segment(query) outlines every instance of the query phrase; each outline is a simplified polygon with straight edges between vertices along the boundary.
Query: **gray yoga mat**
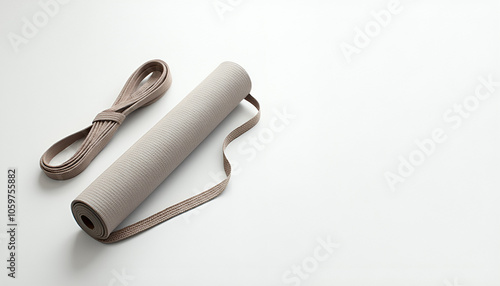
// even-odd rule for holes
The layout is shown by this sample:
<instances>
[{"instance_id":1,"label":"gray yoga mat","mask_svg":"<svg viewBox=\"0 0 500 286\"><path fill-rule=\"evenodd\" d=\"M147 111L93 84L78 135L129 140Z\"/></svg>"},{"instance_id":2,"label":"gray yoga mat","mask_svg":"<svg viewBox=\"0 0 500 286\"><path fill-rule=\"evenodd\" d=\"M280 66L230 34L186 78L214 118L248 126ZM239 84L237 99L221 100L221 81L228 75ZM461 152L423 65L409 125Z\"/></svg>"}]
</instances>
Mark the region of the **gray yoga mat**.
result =
<instances>
[{"instance_id":1,"label":"gray yoga mat","mask_svg":"<svg viewBox=\"0 0 500 286\"><path fill-rule=\"evenodd\" d=\"M71 204L72 213L79 226L92 237L105 243L118 241L145 230L183 212L214 198L224 190L230 175L230 166L224 154L224 166L228 178L205 192L168 208L139 222L118 231L114 231L117 226L143 202L157 187L218 125L244 98L259 109L258 102L250 95L251 81L245 70L237 64L230 62L224 62L219 66L162 119L81 193ZM260 111L256 116L232 132L224 142L223 149L234 139L255 125L259 119Z\"/></svg>"}]
</instances>

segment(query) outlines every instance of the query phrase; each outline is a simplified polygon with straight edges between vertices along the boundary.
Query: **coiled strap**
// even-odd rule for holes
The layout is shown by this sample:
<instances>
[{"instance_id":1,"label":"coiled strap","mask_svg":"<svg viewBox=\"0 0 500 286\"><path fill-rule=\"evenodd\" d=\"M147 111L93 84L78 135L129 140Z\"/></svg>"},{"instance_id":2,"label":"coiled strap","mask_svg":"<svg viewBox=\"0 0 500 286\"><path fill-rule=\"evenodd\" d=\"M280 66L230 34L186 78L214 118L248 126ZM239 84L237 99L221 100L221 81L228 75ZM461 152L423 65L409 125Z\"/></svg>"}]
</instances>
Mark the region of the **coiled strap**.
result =
<instances>
[{"instance_id":1,"label":"coiled strap","mask_svg":"<svg viewBox=\"0 0 500 286\"><path fill-rule=\"evenodd\" d=\"M258 111L256 115L240 126L235 129L226 136L222 146L224 169L227 177L223 180L211 188L203 192L167 208L138 222L111 233L109 237L105 239L96 239L99 241L106 244L116 242L127 238L144 231L187 211L205 203L213 199L222 193L226 187L231 177L231 166L225 154L225 150L230 143L253 127L259 122L260 116L260 106L257 100L249 94L245 99L245 100L252 104Z\"/></svg>"},{"instance_id":2,"label":"coiled strap","mask_svg":"<svg viewBox=\"0 0 500 286\"><path fill-rule=\"evenodd\" d=\"M40 160L40 166L47 176L53 179L60 180L70 179L81 173L108 143L120 125L128 114L141 107L146 106L155 102L167 91L171 84L172 80L167 64L160 60L151 60L139 67L129 78L112 107L101 112L94 119L91 126L64 138L53 145L43 154ZM62 164L55 166L49 164L52 159L59 153L78 140L84 138L83 142L73 156ZM149 74L150 76L144 83L140 84Z\"/></svg>"}]
</instances>

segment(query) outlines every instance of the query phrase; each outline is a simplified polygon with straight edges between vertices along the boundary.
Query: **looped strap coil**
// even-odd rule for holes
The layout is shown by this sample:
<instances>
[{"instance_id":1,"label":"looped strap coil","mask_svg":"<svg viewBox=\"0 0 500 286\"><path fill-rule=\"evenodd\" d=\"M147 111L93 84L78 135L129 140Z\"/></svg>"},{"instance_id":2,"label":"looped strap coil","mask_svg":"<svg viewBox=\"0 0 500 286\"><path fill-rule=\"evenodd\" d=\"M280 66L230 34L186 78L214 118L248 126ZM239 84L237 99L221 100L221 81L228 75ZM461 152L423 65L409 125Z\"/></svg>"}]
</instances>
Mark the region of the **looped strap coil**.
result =
<instances>
[{"instance_id":1,"label":"looped strap coil","mask_svg":"<svg viewBox=\"0 0 500 286\"><path fill-rule=\"evenodd\" d=\"M100 113L93 120L92 125L84 129L66 137L57 142L48 149L42 156L40 160L40 165L45 174L52 179L61 180L69 179L74 177L82 172L109 142L116 131L127 115L141 107L146 106L155 102L167 91L171 84L172 78L167 64L160 60L151 60L142 65L130 76L119 95L111 107ZM50 165L50 161L59 153L77 141L85 138L73 156L63 163L56 166Z\"/></svg>"}]
</instances>

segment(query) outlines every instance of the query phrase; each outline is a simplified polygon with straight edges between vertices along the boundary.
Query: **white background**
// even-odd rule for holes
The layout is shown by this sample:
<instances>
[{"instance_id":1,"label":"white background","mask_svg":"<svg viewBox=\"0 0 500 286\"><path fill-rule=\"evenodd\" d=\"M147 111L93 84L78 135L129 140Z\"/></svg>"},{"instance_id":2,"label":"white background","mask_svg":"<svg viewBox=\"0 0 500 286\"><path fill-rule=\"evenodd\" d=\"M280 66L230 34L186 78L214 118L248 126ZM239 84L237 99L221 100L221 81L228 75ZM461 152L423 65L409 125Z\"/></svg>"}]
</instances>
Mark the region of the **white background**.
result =
<instances>
[{"instance_id":1,"label":"white background","mask_svg":"<svg viewBox=\"0 0 500 286\"><path fill-rule=\"evenodd\" d=\"M8 278L6 268L0 270L0 285L385 285L500 285L500 265L500 86L463 119L459 127L443 119L444 113L474 96L479 76L500 81L500 2L491 0L465 1L401 0L399 12L348 60L340 46L353 45L357 30L373 24L375 12L386 10L390 0L362 1L74 1L61 5L27 42L14 46L9 39L14 34L22 37L23 17L33 24L33 16L43 10L38 1L0 0L0 52L1 121L0 166L4 193L0 197L0 260L6 260L6 169L15 166L19 172L19 255L17 279ZM262 103L262 122L228 149L231 161L238 163L238 171L222 196L197 210L176 218L131 239L108 246L95 241L78 228L69 209L70 202L103 171L173 107L212 70L225 59L237 62L247 70L253 81L252 94ZM87 126L96 114L110 106L130 74L146 60L161 58L170 65L174 84L160 101L129 116L108 146L81 175L65 182L47 179L38 166L40 156L55 141ZM125 221L127 225L202 190L222 168L220 148L225 135L255 112L243 102L185 162ZM447 140L436 145L433 152L392 191L385 177L386 172L397 174L401 157L408 158L418 148L415 141L430 138L436 127L444 131ZM322 250L320 240L339 243L332 253ZM292 273L294 267L303 270L302 278ZM213 4L229 5L221 12ZM291 114L284 122L278 113ZM316 251L323 251L319 262Z\"/></svg>"}]
</instances>

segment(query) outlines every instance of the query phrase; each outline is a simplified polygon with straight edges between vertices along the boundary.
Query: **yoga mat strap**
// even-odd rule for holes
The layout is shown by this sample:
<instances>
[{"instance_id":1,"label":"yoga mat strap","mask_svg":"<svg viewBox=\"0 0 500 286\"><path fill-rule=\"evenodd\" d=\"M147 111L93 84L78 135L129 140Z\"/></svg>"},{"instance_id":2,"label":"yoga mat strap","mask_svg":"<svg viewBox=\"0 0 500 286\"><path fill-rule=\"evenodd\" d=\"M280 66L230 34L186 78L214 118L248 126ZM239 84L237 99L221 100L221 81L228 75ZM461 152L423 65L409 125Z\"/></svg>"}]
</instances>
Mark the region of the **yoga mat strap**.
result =
<instances>
[{"instance_id":1,"label":"yoga mat strap","mask_svg":"<svg viewBox=\"0 0 500 286\"><path fill-rule=\"evenodd\" d=\"M167 90L170 87L172 80L167 64L160 60L151 60L139 67L129 78L112 107L98 114L94 119L91 126L66 137L57 142L48 149L42 156L40 160L40 167L48 177L58 180L64 180L72 178L76 176L82 172L109 142L119 126L127 116L138 108L151 104L159 99ZM50 161L59 153L80 139L84 139L82 143L73 156L61 164L57 165L50 165ZM149 75L150 76L146 81L145 78Z\"/></svg>"},{"instance_id":2,"label":"yoga mat strap","mask_svg":"<svg viewBox=\"0 0 500 286\"><path fill-rule=\"evenodd\" d=\"M246 122L238 127L228 134L224 140L222 148L224 169L227 177L217 184L209 189L165 209L138 222L111 233L107 239L96 239L99 241L107 244L116 242L130 237L162 223L176 216L199 206L213 199L221 194L227 186L231 176L231 165L225 153L226 147L234 140L249 130L257 124L260 118L260 107L258 101L250 95L249 95L244 99L251 103L258 111L256 115Z\"/></svg>"}]
</instances>

